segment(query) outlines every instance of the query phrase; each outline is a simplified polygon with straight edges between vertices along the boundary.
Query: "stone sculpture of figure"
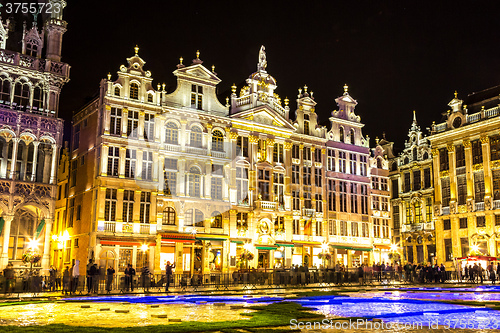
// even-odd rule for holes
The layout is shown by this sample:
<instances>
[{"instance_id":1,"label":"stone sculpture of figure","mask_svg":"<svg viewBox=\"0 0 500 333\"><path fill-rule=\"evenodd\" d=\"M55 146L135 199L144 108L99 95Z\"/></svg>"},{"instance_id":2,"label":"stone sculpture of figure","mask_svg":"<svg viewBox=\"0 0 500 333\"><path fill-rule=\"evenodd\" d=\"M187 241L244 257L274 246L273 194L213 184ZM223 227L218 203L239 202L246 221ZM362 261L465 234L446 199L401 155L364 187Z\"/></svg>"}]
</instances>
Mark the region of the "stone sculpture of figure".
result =
<instances>
[{"instance_id":1,"label":"stone sculpture of figure","mask_svg":"<svg viewBox=\"0 0 500 333\"><path fill-rule=\"evenodd\" d=\"M259 59L258 70L261 71L265 71L265 70L267 66L267 62L266 57L265 48L262 44L260 51L259 52Z\"/></svg>"}]
</instances>

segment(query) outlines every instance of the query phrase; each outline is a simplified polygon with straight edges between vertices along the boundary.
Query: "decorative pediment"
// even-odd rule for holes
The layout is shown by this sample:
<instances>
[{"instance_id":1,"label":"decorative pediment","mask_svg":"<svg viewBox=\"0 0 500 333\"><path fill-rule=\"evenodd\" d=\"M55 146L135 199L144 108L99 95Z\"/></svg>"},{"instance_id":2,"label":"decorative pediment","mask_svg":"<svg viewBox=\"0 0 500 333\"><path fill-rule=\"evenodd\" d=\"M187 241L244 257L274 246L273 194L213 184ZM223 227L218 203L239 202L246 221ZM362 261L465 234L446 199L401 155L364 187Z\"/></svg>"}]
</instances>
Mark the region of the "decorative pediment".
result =
<instances>
[{"instance_id":1,"label":"decorative pediment","mask_svg":"<svg viewBox=\"0 0 500 333\"><path fill-rule=\"evenodd\" d=\"M174 71L174 75L187 80L193 79L197 80L201 80L207 84L214 85L218 84L221 80L212 72L206 68L201 64L196 64L186 67L181 67Z\"/></svg>"},{"instance_id":2,"label":"decorative pediment","mask_svg":"<svg viewBox=\"0 0 500 333\"><path fill-rule=\"evenodd\" d=\"M284 127L295 131L295 127L291 123L286 120L279 114L269 107L267 106L262 106L256 109L251 109L237 113L230 117L236 118L245 119L261 124L275 126Z\"/></svg>"}]
</instances>

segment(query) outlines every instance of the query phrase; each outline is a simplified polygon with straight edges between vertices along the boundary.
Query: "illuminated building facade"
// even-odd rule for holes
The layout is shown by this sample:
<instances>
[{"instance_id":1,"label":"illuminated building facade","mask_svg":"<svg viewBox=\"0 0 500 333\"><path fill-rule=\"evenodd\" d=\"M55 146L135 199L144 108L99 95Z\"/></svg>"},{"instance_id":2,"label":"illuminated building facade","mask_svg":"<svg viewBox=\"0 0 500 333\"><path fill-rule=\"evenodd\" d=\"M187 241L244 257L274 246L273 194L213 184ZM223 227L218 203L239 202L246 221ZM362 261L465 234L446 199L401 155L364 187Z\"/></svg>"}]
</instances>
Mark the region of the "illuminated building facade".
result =
<instances>
[{"instance_id":1,"label":"illuminated building facade","mask_svg":"<svg viewBox=\"0 0 500 333\"><path fill-rule=\"evenodd\" d=\"M68 188L67 221L71 240L78 238L79 251L72 256L84 262L93 257L101 266L112 266L121 273L129 263L139 270L145 265L157 273L164 269L166 261L176 262L178 271L195 273L226 272L245 267L268 268L306 264L310 266L330 265L339 260L349 266L362 262L373 262L373 246L381 251L390 245L389 217L388 164L377 148L371 155L367 139L362 136L360 118L354 114L355 101L347 91L336 100L339 110L332 113L330 131L318 124L315 99L307 87L299 90L295 120L290 119L289 99L282 100L275 92L277 82L267 71L266 51L261 47L257 69L240 89L233 84L231 95L223 106L216 98L216 88L220 80L214 70L207 70L198 54L190 65L184 65L182 57L175 72L178 88L169 94L160 84L154 90L152 74L146 70L136 47L135 55L127 59L128 64L120 67L117 79L108 78L101 81L99 97L74 114ZM370 201L373 177L384 179L386 186L375 191L385 206L373 207ZM320 259L319 253L333 253L331 260ZM373 218L380 220L374 227Z\"/></svg>"},{"instance_id":2,"label":"illuminated building facade","mask_svg":"<svg viewBox=\"0 0 500 333\"><path fill-rule=\"evenodd\" d=\"M463 101L456 96L449 103L450 110L445 114L445 122L432 125L431 134L428 138L432 147L435 196L434 215L436 219L436 242L437 262L452 266L455 258L467 256L473 249L484 255L498 256L500 251L500 138L498 131L500 124L498 101L500 86L468 95Z\"/></svg>"},{"instance_id":3,"label":"illuminated building facade","mask_svg":"<svg viewBox=\"0 0 500 333\"><path fill-rule=\"evenodd\" d=\"M62 37L66 29L66 23L62 17L62 10L66 4L63 0L49 0L53 7L59 7L60 11L42 15L41 20L35 15L29 24L24 23L22 31L11 31L15 26L12 22L0 20L0 213L0 229L1 235L0 270L10 262L16 267L22 265L22 255L30 249L38 251L42 257L36 265L47 269L49 264L50 239L54 218L59 151L62 143L63 121L58 118L59 95L63 86L69 79L70 66L61 62ZM38 30L39 21L44 21L42 30ZM20 35L22 39L9 38L9 35L16 36Z\"/></svg>"}]
</instances>

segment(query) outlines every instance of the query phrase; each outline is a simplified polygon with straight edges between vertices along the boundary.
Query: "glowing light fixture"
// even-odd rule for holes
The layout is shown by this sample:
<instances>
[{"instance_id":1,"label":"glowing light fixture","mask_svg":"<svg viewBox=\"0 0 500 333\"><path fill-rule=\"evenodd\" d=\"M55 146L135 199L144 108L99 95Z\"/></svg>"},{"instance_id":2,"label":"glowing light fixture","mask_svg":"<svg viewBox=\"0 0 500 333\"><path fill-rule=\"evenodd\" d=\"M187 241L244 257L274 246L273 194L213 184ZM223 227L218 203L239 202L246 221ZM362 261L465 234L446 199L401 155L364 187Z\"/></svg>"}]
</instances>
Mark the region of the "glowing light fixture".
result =
<instances>
[{"instance_id":1,"label":"glowing light fixture","mask_svg":"<svg viewBox=\"0 0 500 333\"><path fill-rule=\"evenodd\" d=\"M34 250L38 249L39 242L37 241L39 240L33 239L29 241L28 245L29 249L33 251Z\"/></svg>"},{"instance_id":2,"label":"glowing light fixture","mask_svg":"<svg viewBox=\"0 0 500 333\"><path fill-rule=\"evenodd\" d=\"M392 252L396 252L398 247L397 246L396 244L392 244L390 245L390 249Z\"/></svg>"},{"instance_id":3,"label":"glowing light fixture","mask_svg":"<svg viewBox=\"0 0 500 333\"><path fill-rule=\"evenodd\" d=\"M245 250L249 251L251 247L251 243L245 243L243 246Z\"/></svg>"},{"instance_id":4,"label":"glowing light fixture","mask_svg":"<svg viewBox=\"0 0 500 333\"><path fill-rule=\"evenodd\" d=\"M146 244L142 244L141 249L144 253L145 252L148 250L148 245Z\"/></svg>"}]
</instances>

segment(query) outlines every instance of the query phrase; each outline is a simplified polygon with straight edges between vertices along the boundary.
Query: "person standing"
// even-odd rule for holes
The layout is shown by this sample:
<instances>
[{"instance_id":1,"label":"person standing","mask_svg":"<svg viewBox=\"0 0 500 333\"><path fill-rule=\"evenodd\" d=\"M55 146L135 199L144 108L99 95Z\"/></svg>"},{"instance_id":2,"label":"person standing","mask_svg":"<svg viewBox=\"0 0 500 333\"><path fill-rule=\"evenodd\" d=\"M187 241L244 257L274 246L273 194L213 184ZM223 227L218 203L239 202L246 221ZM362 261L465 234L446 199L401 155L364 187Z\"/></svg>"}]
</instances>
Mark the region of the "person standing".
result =
<instances>
[{"instance_id":1,"label":"person standing","mask_svg":"<svg viewBox=\"0 0 500 333\"><path fill-rule=\"evenodd\" d=\"M147 265L144 265L142 269L141 276L143 287L143 288L145 291L149 288L150 280L150 273L149 269Z\"/></svg>"},{"instance_id":2,"label":"person standing","mask_svg":"<svg viewBox=\"0 0 500 333\"><path fill-rule=\"evenodd\" d=\"M6 280L5 291L6 293L10 293L13 291L14 281L15 283L14 274L15 276L14 272L13 265L10 261L4 270L3 273Z\"/></svg>"},{"instance_id":3,"label":"person standing","mask_svg":"<svg viewBox=\"0 0 500 333\"><path fill-rule=\"evenodd\" d=\"M130 263L128 266L126 270L125 271L125 276L126 290L128 291L130 286L130 289L133 293L133 276L135 276L135 270Z\"/></svg>"},{"instance_id":4,"label":"person standing","mask_svg":"<svg viewBox=\"0 0 500 333\"><path fill-rule=\"evenodd\" d=\"M175 263L174 263L171 265L170 261L167 261L166 268L166 292L169 292L169 288L170 282L172 275L173 274L172 269L175 268Z\"/></svg>"},{"instance_id":5,"label":"person standing","mask_svg":"<svg viewBox=\"0 0 500 333\"><path fill-rule=\"evenodd\" d=\"M49 271L49 282L50 286L49 290L51 291L55 291L56 289L56 279L57 269L52 265L51 264Z\"/></svg>"},{"instance_id":6,"label":"person standing","mask_svg":"<svg viewBox=\"0 0 500 333\"><path fill-rule=\"evenodd\" d=\"M63 272L63 291L66 296L70 291L69 286L70 288L70 273L69 268L70 267L66 266Z\"/></svg>"},{"instance_id":7,"label":"person standing","mask_svg":"<svg viewBox=\"0 0 500 333\"><path fill-rule=\"evenodd\" d=\"M92 278L93 280L93 274L91 270L92 270L93 264L93 260L91 259L89 259L89 263L87 264L86 271L87 276L86 280L87 284L87 289L88 293L91 293L93 283Z\"/></svg>"},{"instance_id":8,"label":"person standing","mask_svg":"<svg viewBox=\"0 0 500 333\"><path fill-rule=\"evenodd\" d=\"M106 285L106 289L108 293L111 291L112 281L113 283L113 277L115 273L114 267L110 266L109 267L107 270Z\"/></svg>"},{"instance_id":9,"label":"person standing","mask_svg":"<svg viewBox=\"0 0 500 333\"><path fill-rule=\"evenodd\" d=\"M80 262L79 260L75 260L75 263L72 269L72 292L75 293L77 289L79 281L80 271L79 273L80 269L79 266Z\"/></svg>"}]
</instances>

